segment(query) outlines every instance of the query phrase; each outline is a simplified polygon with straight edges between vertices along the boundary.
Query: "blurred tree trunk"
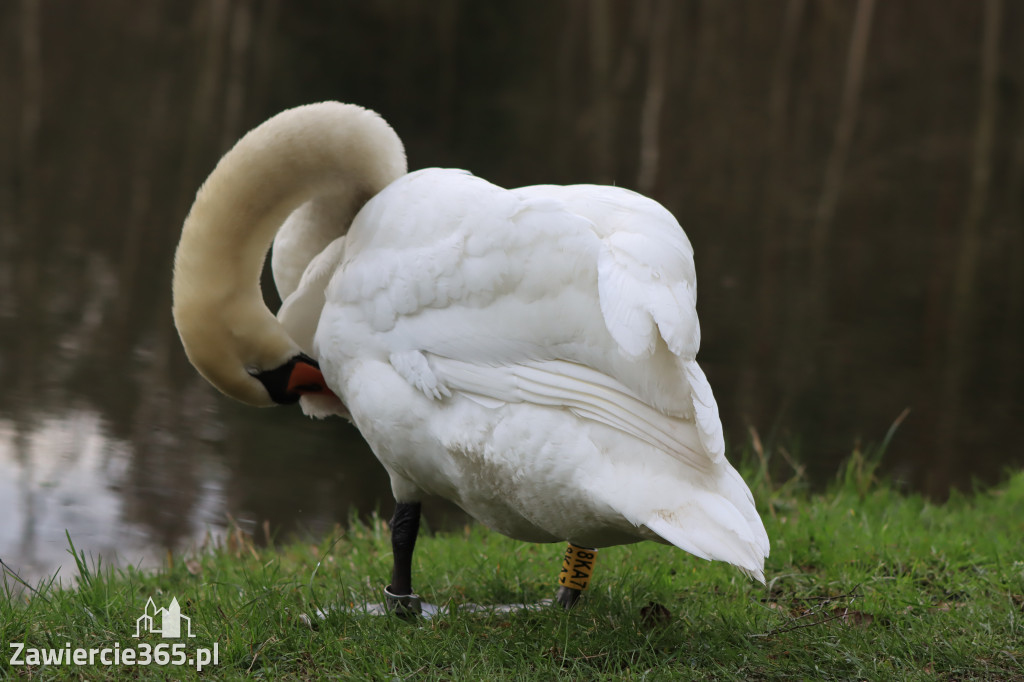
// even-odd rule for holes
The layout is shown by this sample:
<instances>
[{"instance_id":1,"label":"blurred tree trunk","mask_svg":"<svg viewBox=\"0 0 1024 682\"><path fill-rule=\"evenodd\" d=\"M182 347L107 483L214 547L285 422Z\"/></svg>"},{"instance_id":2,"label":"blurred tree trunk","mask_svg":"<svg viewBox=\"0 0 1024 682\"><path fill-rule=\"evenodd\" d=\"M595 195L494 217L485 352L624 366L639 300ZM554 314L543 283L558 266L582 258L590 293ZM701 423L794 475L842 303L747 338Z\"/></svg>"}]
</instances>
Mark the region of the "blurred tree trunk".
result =
<instances>
[{"instance_id":1,"label":"blurred tree trunk","mask_svg":"<svg viewBox=\"0 0 1024 682\"><path fill-rule=\"evenodd\" d=\"M152 299L149 287L139 285L143 264L152 261L158 252L152 247L165 248L164 242L154 237L151 226L157 218L154 209L159 188L154 185L159 165L158 155L163 151L159 143L164 131L170 128L171 84L167 71L155 71L152 76L146 102L139 105L143 113L134 132L140 139L140 144L133 145L131 158L122 160L131 170L126 199L126 219L118 240L121 248L117 263L117 277L119 294L116 299L111 326L93 339L100 354L105 353L111 358L126 357L138 340L140 313ZM148 42L159 42L165 15L163 2L153 1L138 5L135 13L121 19L127 24L131 23L133 32ZM112 381L121 381L122 377L112 376Z\"/></svg>"},{"instance_id":2,"label":"blurred tree trunk","mask_svg":"<svg viewBox=\"0 0 1024 682\"><path fill-rule=\"evenodd\" d=\"M580 43L584 41L586 29L584 25L586 10L585 0L574 1L561 4L560 40L556 49L553 83L550 93L555 124L566 133L552 137L552 152L553 176L560 179L571 177L573 165L571 161L583 145L580 138L580 128L577 114L581 107L578 102L576 64Z\"/></svg>"},{"instance_id":3,"label":"blurred tree trunk","mask_svg":"<svg viewBox=\"0 0 1024 682\"><path fill-rule=\"evenodd\" d=\"M795 306L793 318L797 321L788 332L782 355L787 384L783 404L788 405L804 395L822 369L836 369L837 363L824 363L822 344L829 315L829 254L832 228L838 203L842 192L848 158L859 114L861 93L875 4L875 0L858 0L854 13L832 146L827 159L821 188L809 234L808 255L808 272L791 304ZM811 408L820 412L825 406L816 404ZM818 380L818 386L828 382Z\"/></svg>"},{"instance_id":4,"label":"blurred tree trunk","mask_svg":"<svg viewBox=\"0 0 1024 682\"><path fill-rule=\"evenodd\" d=\"M217 129L213 121L219 120L216 114L219 95L223 90L225 47L229 33L230 0L212 0L196 6L190 29L201 37L203 45L197 62L194 66L196 85L192 93L191 109L183 136L185 144L180 187L176 204L180 206L182 219L192 202L196 190L195 177L203 178L210 169L205 167L210 154L209 146L216 137Z\"/></svg>"},{"instance_id":5,"label":"blurred tree trunk","mask_svg":"<svg viewBox=\"0 0 1024 682\"><path fill-rule=\"evenodd\" d=\"M450 144L455 130L455 113L457 109L458 63L459 21L460 6L458 0L441 0L436 5L436 25L440 64L436 96L436 110L438 114L438 138L446 144Z\"/></svg>"},{"instance_id":6,"label":"blurred tree trunk","mask_svg":"<svg viewBox=\"0 0 1024 682\"><path fill-rule=\"evenodd\" d=\"M650 23L647 80L641 112L640 127L640 155L637 188L639 192L649 195L654 194L659 164L661 118L664 107L669 56L673 0L651 0L648 15Z\"/></svg>"},{"instance_id":7,"label":"blurred tree trunk","mask_svg":"<svg viewBox=\"0 0 1024 682\"><path fill-rule=\"evenodd\" d=\"M44 365L43 324L46 297L41 290L41 268L46 242L41 231L39 206L41 197L37 161L39 132L42 114L43 72L42 66L41 5L40 0L22 0L20 7L20 70L21 80L17 148L13 178L17 184L13 225L17 246L12 263L14 270L14 305L17 334L13 386L15 397L11 403L14 423L13 454L21 472L18 487L20 492L19 513L22 517L17 551L19 560L28 563L35 560L38 529L39 492L31 445L36 420L32 410L33 398L40 385L38 373Z\"/></svg>"},{"instance_id":8,"label":"blurred tree trunk","mask_svg":"<svg viewBox=\"0 0 1024 682\"><path fill-rule=\"evenodd\" d=\"M1006 325L1003 335L1003 343L1000 403L1007 412L1017 400L1016 394L1021 388L1022 361L1020 344L1024 336L1024 205L1024 118L1021 118L1013 150L1012 164L1007 183L1006 204L1003 215L1009 242L1005 261L1007 265L1007 298L1005 314Z\"/></svg>"},{"instance_id":9,"label":"blurred tree trunk","mask_svg":"<svg viewBox=\"0 0 1024 682\"><path fill-rule=\"evenodd\" d=\"M822 189L816 209L810 242L810 266L809 289L810 311L808 318L808 336L812 343L817 344L824 325L824 318L828 312L828 255L831 233L837 207L843 186L848 157L859 112L864 70L870 37L875 0L858 0L851 36L841 100L834 136L834 143L827 162Z\"/></svg>"},{"instance_id":10,"label":"blurred tree trunk","mask_svg":"<svg viewBox=\"0 0 1024 682\"><path fill-rule=\"evenodd\" d=\"M927 485L934 491L947 488L950 469L957 449L957 437L960 425L965 379L972 367L969 345L974 317L973 312L976 278L981 252L982 232L990 191L996 123L1002 0L986 0L983 12L983 32L981 41L977 120L974 136L969 193L958 244L949 312L938 440L938 455Z\"/></svg>"},{"instance_id":11,"label":"blurred tree trunk","mask_svg":"<svg viewBox=\"0 0 1024 682\"><path fill-rule=\"evenodd\" d=\"M248 100L247 95L248 73L251 60L253 27L252 4L247 0L234 4L226 31L225 41L227 45L224 91L223 114L219 146L222 151L231 147L243 132L243 113Z\"/></svg>"},{"instance_id":12,"label":"blurred tree trunk","mask_svg":"<svg viewBox=\"0 0 1024 682\"><path fill-rule=\"evenodd\" d=\"M279 27L281 0L265 0L258 15L255 32L256 36L254 43L256 47L253 51L253 77L251 83L250 103L253 110L258 111L265 111L267 107L268 92L273 82L273 75L276 71L279 54L273 48L275 44L275 37L279 31Z\"/></svg>"},{"instance_id":13,"label":"blurred tree trunk","mask_svg":"<svg viewBox=\"0 0 1024 682\"><path fill-rule=\"evenodd\" d=\"M779 356L783 311L780 275L783 268L782 253L785 237L778 227L788 216L782 215L785 203L781 198L787 195L787 170L790 156L787 152L787 127L797 45L805 12L806 0L787 0L781 33L773 67L768 106L767 161L757 217L757 234L761 246L758 252L756 298L753 329L747 340L747 356L742 368L738 395L740 412L756 425L764 406L771 405L780 410L772 399L766 399L762 386L777 386L777 379L770 371L772 359Z\"/></svg>"},{"instance_id":14,"label":"blurred tree trunk","mask_svg":"<svg viewBox=\"0 0 1024 682\"><path fill-rule=\"evenodd\" d=\"M42 311L46 303L41 278L41 266L45 262L46 236L40 218L40 187L37 160L42 113L43 69L42 65L41 4L40 0L22 0L20 22L22 82L20 97L20 112L16 179L20 184L15 226L19 237L18 255L14 263L16 270L15 305L19 327L18 378L14 386L25 399L37 388L40 351L43 325L39 323L45 316ZM19 400L13 404L18 405L23 402Z\"/></svg>"},{"instance_id":15,"label":"blurred tree trunk","mask_svg":"<svg viewBox=\"0 0 1024 682\"><path fill-rule=\"evenodd\" d=\"M614 117L612 91L610 85L611 31L611 5L609 0L591 0L588 5L591 31L590 53L591 100L594 141L594 170L597 182L607 184L614 182Z\"/></svg>"}]
</instances>

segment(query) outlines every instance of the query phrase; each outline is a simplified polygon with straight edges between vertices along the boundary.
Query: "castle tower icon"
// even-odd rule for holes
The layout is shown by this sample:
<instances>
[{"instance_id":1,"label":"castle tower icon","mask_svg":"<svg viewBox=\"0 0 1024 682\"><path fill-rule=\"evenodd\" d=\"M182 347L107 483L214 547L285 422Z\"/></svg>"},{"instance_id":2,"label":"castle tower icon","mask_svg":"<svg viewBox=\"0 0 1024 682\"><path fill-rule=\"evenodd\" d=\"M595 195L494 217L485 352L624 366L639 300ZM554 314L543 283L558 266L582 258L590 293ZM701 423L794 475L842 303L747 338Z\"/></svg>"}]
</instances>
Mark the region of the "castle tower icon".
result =
<instances>
[{"instance_id":1,"label":"castle tower icon","mask_svg":"<svg viewBox=\"0 0 1024 682\"><path fill-rule=\"evenodd\" d=\"M135 638L139 638L143 632L159 634L164 638L181 638L181 622L185 620L187 637L195 637L191 628L191 619L181 614L180 606L175 597L167 608L157 608L151 596L145 606L143 615L137 619ZM159 619L159 626L156 625Z\"/></svg>"}]
</instances>

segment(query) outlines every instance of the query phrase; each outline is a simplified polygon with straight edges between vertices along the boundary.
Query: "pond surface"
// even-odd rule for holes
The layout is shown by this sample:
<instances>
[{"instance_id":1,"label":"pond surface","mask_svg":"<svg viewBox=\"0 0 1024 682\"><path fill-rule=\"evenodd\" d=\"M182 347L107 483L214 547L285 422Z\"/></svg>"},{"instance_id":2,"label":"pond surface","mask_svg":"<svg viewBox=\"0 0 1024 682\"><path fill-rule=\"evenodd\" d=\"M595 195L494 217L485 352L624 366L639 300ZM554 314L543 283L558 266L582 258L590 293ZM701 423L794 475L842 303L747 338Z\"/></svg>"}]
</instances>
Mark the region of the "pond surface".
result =
<instances>
[{"instance_id":1,"label":"pond surface","mask_svg":"<svg viewBox=\"0 0 1024 682\"><path fill-rule=\"evenodd\" d=\"M868 24L854 22L853 4L751 3L727 12L717 2L557 3L469 3L449 2L287 3L274 1L44 3L27 0L0 9L0 304L0 558L27 579L72 571L67 536L90 557L152 566L234 521L255 535L318 537L354 514L391 513L388 479L351 425L307 420L295 409L256 410L232 403L207 386L185 360L169 316L171 259L180 227L196 190L221 153L247 129L287 106L329 98L357 102L382 112L405 140L411 167L461 166L505 186L598 181L635 188L660 200L680 219L696 249L703 337L700 359L715 389L734 455L755 430L769 449L785 447L817 484L828 481L857 444L877 443L907 409L883 462L883 471L908 487L939 497L1024 464L1019 425L1024 421L1024 120L1018 111L1024 86L1024 42L1008 40L1024 23L1024 5L1008 4L993 33L981 3L959 3L938 14L913 3L879 4ZM427 508L427 522L436 529L467 522L458 510L438 501ZM846 48L866 25L870 50L860 56Z\"/></svg>"}]
</instances>

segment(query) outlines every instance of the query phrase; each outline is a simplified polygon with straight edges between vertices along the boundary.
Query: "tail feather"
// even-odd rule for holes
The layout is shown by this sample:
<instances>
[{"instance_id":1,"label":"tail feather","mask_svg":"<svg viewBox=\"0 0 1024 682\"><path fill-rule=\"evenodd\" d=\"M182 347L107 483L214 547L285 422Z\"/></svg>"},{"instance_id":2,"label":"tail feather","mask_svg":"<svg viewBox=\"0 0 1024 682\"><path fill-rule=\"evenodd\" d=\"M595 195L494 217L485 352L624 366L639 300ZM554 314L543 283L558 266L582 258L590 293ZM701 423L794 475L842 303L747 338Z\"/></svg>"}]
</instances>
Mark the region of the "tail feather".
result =
<instances>
[{"instance_id":1,"label":"tail feather","mask_svg":"<svg viewBox=\"0 0 1024 682\"><path fill-rule=\"evenodd\" d=\"M642 524L665 540L690 553L707 560L721 560L732 564L750 577L764 583L764 561L768 554L768 537L758 519L757 527L752 527L742 513L723 499L712 509L707 509L705 504L671 512L658 511Z\"/></svg>"}]
</instances>

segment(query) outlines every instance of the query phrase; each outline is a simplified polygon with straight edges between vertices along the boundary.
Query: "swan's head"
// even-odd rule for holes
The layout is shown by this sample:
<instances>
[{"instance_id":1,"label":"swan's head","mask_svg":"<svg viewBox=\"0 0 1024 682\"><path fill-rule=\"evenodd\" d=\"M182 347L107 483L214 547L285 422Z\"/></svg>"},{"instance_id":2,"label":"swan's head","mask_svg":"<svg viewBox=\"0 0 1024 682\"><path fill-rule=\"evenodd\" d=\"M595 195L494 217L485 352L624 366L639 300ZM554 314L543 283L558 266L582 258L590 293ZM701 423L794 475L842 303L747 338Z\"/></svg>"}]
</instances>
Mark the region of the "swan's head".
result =
<instances>
[{"instance_id":1,"label":"swan's head","mask_svg":"<svg viewBox=\"0 0 1024 682\"><path fill-rule=\"evenodd\" d=\"M216 288L216 282L206 281L204 290L198 292L187 278L175 276L173 316L187 355L200 374L219 390L230 397L255 406L296 403L303 395L335 396L327 386L318 364L295 344L266 309L247 304L239 293L210 297L210 288ZM176 274L188 269L176 263Z\"/></svg>"}]
</instances>

